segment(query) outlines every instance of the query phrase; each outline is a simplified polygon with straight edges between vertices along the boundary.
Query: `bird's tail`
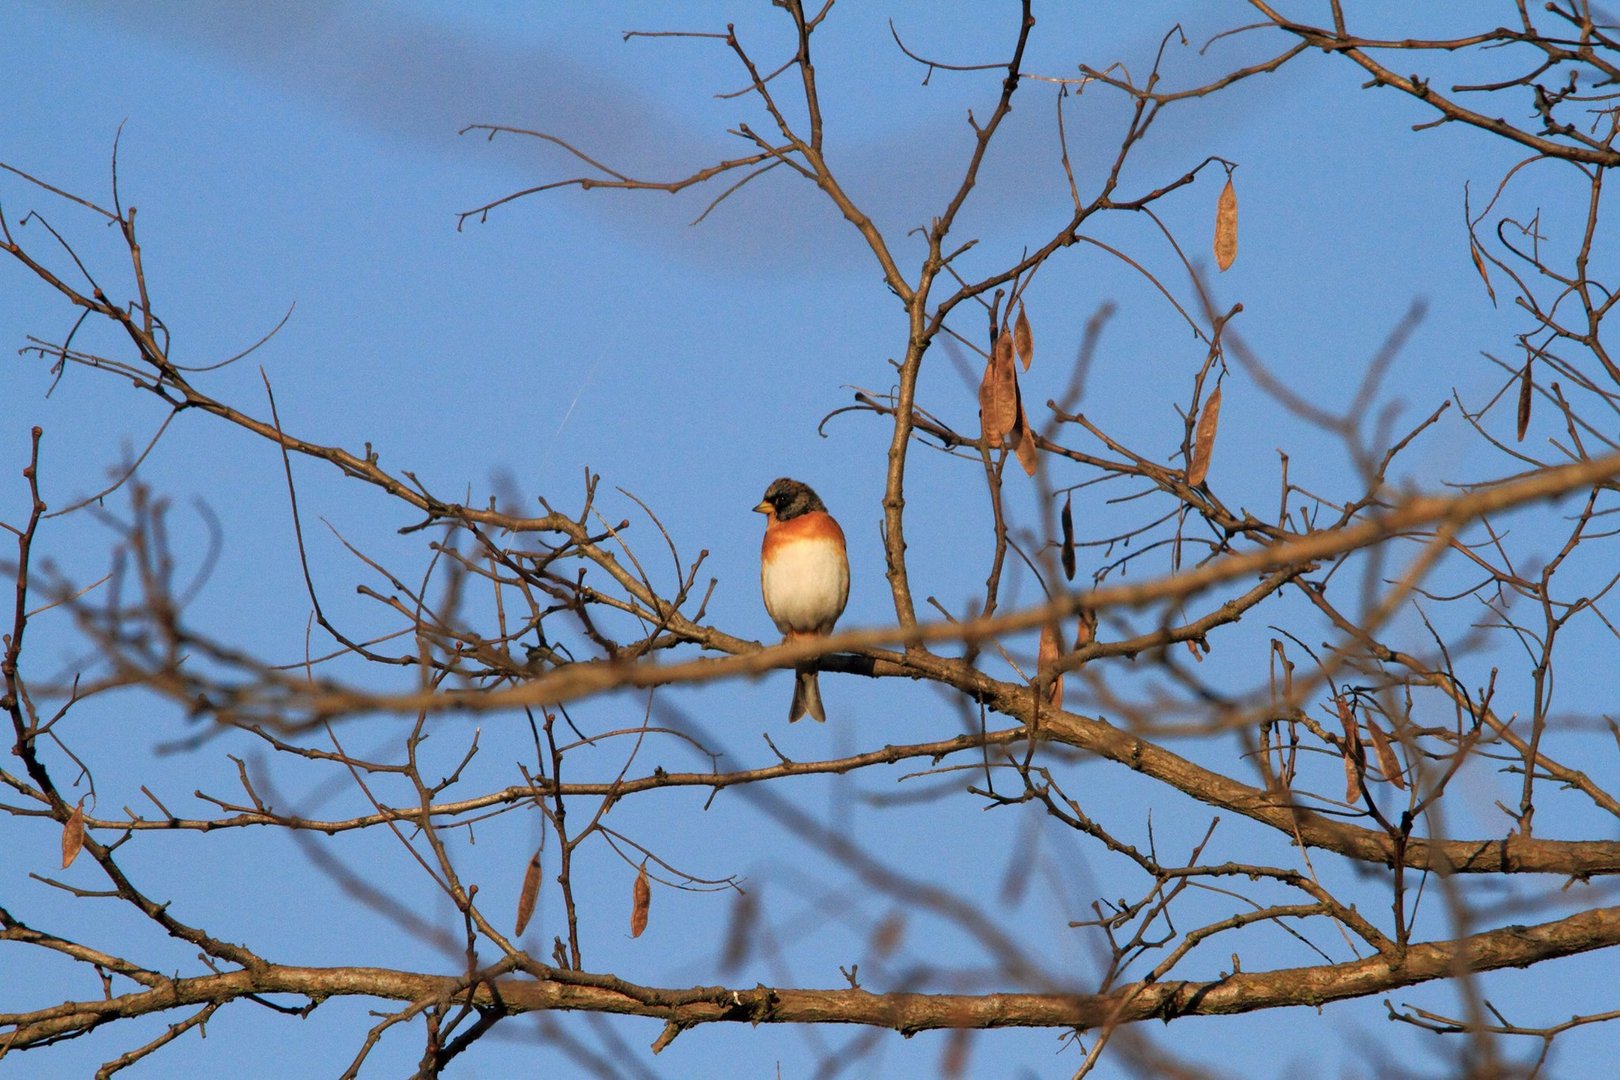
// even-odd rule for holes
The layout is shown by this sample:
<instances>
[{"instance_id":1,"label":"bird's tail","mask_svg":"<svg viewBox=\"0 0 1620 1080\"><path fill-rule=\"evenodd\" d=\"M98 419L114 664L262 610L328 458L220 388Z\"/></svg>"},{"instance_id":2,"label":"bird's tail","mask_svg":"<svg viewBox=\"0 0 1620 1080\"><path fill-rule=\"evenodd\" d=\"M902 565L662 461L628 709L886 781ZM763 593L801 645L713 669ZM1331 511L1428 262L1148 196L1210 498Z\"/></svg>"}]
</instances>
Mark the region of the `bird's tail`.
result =
<instances>
[{"instance_id":1,"label":"bird's tail","mask_svg":"<svg viewBox=\"0 0 1620 1080\"><path fill-rule=\"evenodd\" d=\"M795 669L795 683L789 718L790 722L795 722L807 714L819 722L825 722L825 717L816 670L802 667Z\"/></svg>"}]
</instances>

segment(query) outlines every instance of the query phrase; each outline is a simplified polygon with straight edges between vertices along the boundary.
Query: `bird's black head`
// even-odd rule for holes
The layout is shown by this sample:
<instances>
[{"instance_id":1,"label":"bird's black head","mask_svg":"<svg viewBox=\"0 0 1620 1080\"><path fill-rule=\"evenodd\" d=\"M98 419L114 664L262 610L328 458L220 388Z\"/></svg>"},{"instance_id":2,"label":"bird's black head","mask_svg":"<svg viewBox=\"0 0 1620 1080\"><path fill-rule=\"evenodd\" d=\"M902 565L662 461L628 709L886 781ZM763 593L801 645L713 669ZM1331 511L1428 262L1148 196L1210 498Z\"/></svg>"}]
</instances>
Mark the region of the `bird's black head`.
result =
<instances>
[{"instance_id":1,"label":"bird's black head","mask_svg":"<svg viewBox=\"0 0 1620 1080\"><path fill-rule=\"evenodd\" d=\"M773 513L776 520L789 520L806 513L826 510L825 505L812 489L804 483L784 477L772 482L755 510L762 513Z\"/></svg>"}]
</instances>

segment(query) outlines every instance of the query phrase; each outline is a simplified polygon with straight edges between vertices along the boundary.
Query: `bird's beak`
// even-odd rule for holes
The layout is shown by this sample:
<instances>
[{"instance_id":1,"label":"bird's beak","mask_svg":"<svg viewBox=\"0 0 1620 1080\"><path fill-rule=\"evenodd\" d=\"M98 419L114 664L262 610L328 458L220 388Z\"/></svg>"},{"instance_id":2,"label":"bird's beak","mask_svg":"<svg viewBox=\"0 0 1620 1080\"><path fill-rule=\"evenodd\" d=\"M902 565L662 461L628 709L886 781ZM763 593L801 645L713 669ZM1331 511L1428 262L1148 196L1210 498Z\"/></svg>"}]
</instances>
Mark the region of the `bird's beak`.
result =
<instances>
[{"instance_id":1,"label":"bird's beak","mask_svg":"<svg viewBox=\"0 0 1620 1080\"><path fill-rule=\"evenodd\" d=\"M774 508L770 503L762 501L752 509L756 512L769 515L773 512Z\"/></svg>"}]
</instances>

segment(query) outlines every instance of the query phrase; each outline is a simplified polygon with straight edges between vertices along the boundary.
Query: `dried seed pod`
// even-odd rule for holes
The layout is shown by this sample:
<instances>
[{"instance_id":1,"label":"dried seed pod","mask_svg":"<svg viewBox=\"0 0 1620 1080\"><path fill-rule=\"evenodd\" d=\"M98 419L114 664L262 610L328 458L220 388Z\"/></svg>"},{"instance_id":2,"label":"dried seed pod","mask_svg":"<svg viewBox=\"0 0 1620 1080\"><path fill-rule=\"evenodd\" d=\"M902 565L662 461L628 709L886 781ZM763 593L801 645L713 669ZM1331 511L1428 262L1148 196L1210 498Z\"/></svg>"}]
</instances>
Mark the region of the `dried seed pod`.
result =
<instances>
[{"instance_id":1,"label":"dried seed pod","mask_svg":"<svg viewBox=\"0 0 1620 1080\"><path fill-rule=\"evenodd\" d=\"M741 966L747 959L752 950L755 926L758 920L758 899L755 893L739 889L733 906L719 965L721 973L731 973Z\"/></svg>"},{"instance_id":2,"label":"dried seed pod","mask_svg":"<svg viewBox=\"0 0 1620 1080\"><path fill-rule=\"evenodd\" d=\"M1038 466L1038 448L1035 435L1031 429L1019 392L1018 397L1016 420L1013 433L1013 439L1018 460L1028 476L1034 476Z\"/></svg>"},{"instance_id":3,"label":"dried seed pod","mask_svg":"<svg viewBox=\"0 0 1620 1080\"><path fill-rule=\"evenodd\" d=\"M1014 339L1017 353L1024 370L1028 371L1031 365L1033 356L1033 343L1031 327L1022 300L1020 300L1018 313L1014 326Z\"/></svg>"},{"instance_id":4,"label":"dried seed pod","mask_svg":"<svg viewBox=\"0 0 1620 1080\"><path fill-rule=\"evenodd\" d=\"M1379 765L1380 770L1388 781L1401 790L1406 790L1407 785L1402 773L1401 767L1388 738L1375 722L1369 713L1365 721Z\"/></svg>"},{"instance_id":5,"label":"dried seed pod","mask_svg":"<svg viewBox=\"0 0 1620 1080\"><path fill-rule=\"evenodd\" d=\"M949 1032L940 1062L939 1073L943 1080L955 1080L965 1075L974 1033L972 1028L965 1026L952 1028Z\"/></svg>"},{"instance_id":6,"label":"dried seed pod","mask_svg":"<svg viewBox=\"0 0 1620 1080\"><path fill-rule=\"evenodd\" d=\"M645 863L640 868L633 887L633 905L631 917L631 938L638 938L646 929L650 904L650 882Z\"/></svg>"},{"instance_id":7,"label":"dried seed pod","mask_svg":"<svg viewBox=\"0 0 1620 1080\"><path fill-rule=\"evenodd\" d=\"M1335 704L1344 734L1342 752L1346 777L1346 802L1355 803L1360 792L1360 777L1364 763L1364 753L1357 724L1352 711L1344 698L1335 698Z\"/></svg>"},{"instance_id":8,"label":"dried seed pod","mask_svg":"<svg viewBox=\"0 0 1620 1080\"><path fill-rule=\"evenodd\" d=\"M1475 267L1485 286L1494 307L1497 303L1496 296L1490 280L1482 253L1478 244L1470 237L1470 254Z\"/></svg>"},{"instance_id":9,"label":"dried seed pod","mask_svg":"<svg viewBox=\"0 0 1620 1080\"><path fill-rule=\"evenodd\" d=\"M64 826L61 839L62 868L68 868L75 860L82 849L84 841L85 827L82 799L74 808Z\"/></svg>"},{"instance_id":10,"label":"dried seed pod","mask_svg":"<svg viewBox=\"0 0 1620 1080\"><path fill-rule=\"evenodd\" d=\"M1218 200L1213 248L1218 267L1223 273L1234 263L1237 251L1238 205L1232 178L1229 174Z\"/></svg>"},{"instance_id":11,"label":"dried seed pod","mask_svg":"<svg viewBox=\"0 0 1620 1080\"><path fill-rule=\"evenodd\" d=\"M1066 580L1072 581L1076 571L1076 557L1072 510L1072 492L1066 499L1060 517L1060 522L1062 542L1060 552L1062 566Z\"/></svg>"},{"instance_id":12,"label":"dried seed pod","mask_svg":"<svg viewBox=\"0 0 1620 1080\"><path fill-rule=\"evenodd\" d=\"M1038 648L1037 665L1038 677L1045 677L1052 673L1059 656L1059 648L1053 622L1048 622L1042 625ZM1061 708L1063 693L1063 674L1054 674L1047 702L1054 708Z\"/></svg>"},{"instance_id":13,"label":"dried seed pod","mask_svg":"<svg viewBox=\"0 0 1620 1080\"><path fill-rule=\"evenodd\" d=\"M1218 384L1206 403L1197 423L1191 457L1187 473L1187 484L1197 487L1206 480L1218 427L1222 390Z\"/></svg>"},{"instance_id":14,"label":"dried seed pod","mask_svg":"<svg viewBox=\"0 0 1620 1080\"><path fill-rule=\"evenodd\" d=\"M904 915L898 912L892 912L879 922L873 929L869 943L870 955L874 961L881 961L891 955L900 946L907 925Z\"/></svg>"},{"instance_id":15,"label":"dried seed pod","mask_svg":"<svg viewBox=\"0 0 1620 1080\"><path fill-rule=\"evenodd\" d=\"M518 902L514 934L521 936L532 917L541 885L541 852L537 849L527 866Z\"/></svg>"},{"instance_id":16,"label":"dried seed pod","mask_svg":"<svg viewBox=\"0 0 1620 1080\"><path fill-rule=\"evenodd\" d=\"M1077 651L1095 641L1098 619L1095 610L1088 607L1082 607L1079 611L1079 626L1077 630L1074 649Z\"/></svg>"},{"instance_id":17,"label":"dried seed pod","mask_svg":"<svg viewBox=\"0 0 1620 1080\"><path fill-rule=\"evenodd\" d=\"M1356 755L1359 760L1361 756L1361 744L1359 731L1356 721L1348 703L1341 697L1337 697L1334 702L1344 735L1344 747Z\"/></svg>"},{"instance_id":18,"label":"dried seed pod","mask_svg":"<svg viewBox=\"0 0 1620 1080\"><path fill-rule=\"evenodd\" d=\"M979 391L982 437L988 449L1000 448L1017 423L1019 406L1017 379L1013 356L1013 345L1010 335L1004 332L998 336L992 350Z\"/></svg>"},{"instance_id":19,"label":"dried seed pod","mask_svg":"<svg viewBox=\"0 0 1620 1080\"><path fill-rule=\"evenodd\" d=\"M1528 359L1521 374L1517 413L1517 441L1523 441L1530 420L1533 397L1532 361Z\"/></svg>"}]
</instances>

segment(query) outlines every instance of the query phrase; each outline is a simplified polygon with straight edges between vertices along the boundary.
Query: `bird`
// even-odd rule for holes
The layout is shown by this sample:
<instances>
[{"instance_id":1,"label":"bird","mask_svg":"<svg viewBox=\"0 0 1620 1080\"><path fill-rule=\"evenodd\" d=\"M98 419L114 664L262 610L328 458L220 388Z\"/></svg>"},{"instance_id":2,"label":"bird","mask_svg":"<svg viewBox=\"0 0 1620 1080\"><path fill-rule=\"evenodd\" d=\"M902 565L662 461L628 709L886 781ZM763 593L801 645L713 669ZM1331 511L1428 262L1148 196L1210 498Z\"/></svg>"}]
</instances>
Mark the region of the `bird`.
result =
<instances>
[{"instance_id":1,"label":"bird","mask_svg":"<svg viewBox=\"0 0 1620 1080\"><path fill-rule=\"evenodd\" d=\"M829 634L846 606L849 588L849 569L844 534L817 494L803 482L784 477L772 481L754 510L767 516L761 554L761 587L765 608L787 641ZM808 714L820 723L826 720L814 665L798 665L795 670L795 686L789 713L790 723Z\"/></svg>"}]
</instances>

